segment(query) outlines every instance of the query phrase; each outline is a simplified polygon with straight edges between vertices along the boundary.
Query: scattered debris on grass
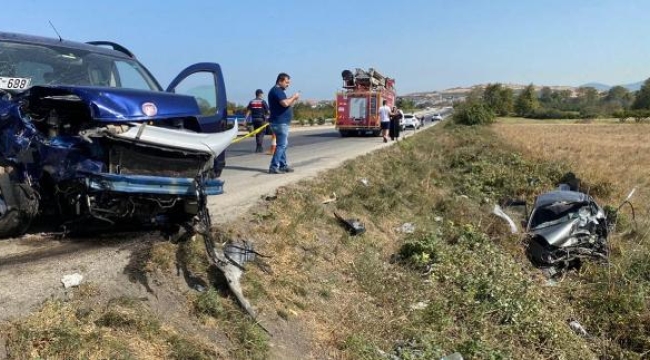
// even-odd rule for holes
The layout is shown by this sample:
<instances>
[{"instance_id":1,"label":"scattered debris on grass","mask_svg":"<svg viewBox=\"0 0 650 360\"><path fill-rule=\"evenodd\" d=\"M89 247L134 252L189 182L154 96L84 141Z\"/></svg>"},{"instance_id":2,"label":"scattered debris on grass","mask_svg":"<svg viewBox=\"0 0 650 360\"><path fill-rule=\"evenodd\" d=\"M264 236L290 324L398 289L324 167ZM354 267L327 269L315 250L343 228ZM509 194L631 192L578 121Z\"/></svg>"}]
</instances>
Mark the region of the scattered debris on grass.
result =
<instances>
[{"instance_id":1,"label":"scattered debris on grass","mask_svg":"<svg viewBox=\"0 0 650 360\"><path fill-rule=\"evenodd\" d=\"M337 196L335 192L332 192L332 195L328 198L322 201L322 204L328 204L336 201L337 200Z\"/></svg>"},{"instance_id":2,"label":"scattered debris on grass","mask_svg":"<svg viewBox=\"0 0 650 360\"><path fill-rule=\"evenodd\" d=\"M69 289L67 288L79 286L83 278L82 274L77 273L73 273L75 274L69 274L62 277L61 281L63 284L64 288Z\"/></svg>"},{"instance_id":3,"label":"scattered debris on grass","mask_svg":"<svg viewBox=\"0 0 650 360\"><path fill-rule=\"evenodd\" d=\"M415 225L412 223L403 223L398 229L397 227L397 231L403 233L407 234L411 234L415 232Z\"/></svg>"},{"instance_id":4,"label":"scattered debris on grass","mask_svg":"<svg viewBox=\"0 0 650 360\"><path fill-rule=\"evenodd\" d=\"M338 214L339 213L334 212L335 216L348 232L349 234L354 236L362 234L366 231L364 224L359 221L359 219L349 218L350 219L345 219Z\"/></svg>"}]
</instances>

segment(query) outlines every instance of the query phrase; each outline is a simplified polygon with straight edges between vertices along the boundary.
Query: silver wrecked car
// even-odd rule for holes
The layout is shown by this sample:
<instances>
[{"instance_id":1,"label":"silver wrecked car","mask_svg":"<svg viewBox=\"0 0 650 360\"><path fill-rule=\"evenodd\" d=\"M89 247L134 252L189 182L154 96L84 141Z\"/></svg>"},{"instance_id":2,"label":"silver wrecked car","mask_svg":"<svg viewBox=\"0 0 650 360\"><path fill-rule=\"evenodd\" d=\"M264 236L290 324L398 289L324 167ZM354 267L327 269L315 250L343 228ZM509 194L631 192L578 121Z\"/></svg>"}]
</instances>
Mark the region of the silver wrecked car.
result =
<instances>
[{"instance_id":1,"label":"silver wrecked car","mask_svg":"<svg viewBox=\"0 0 650 360\"><path fill-rule=\"evenodd\" d=\"M604 211L594 200L590 195L579 192L561 188L557 190L542 194L537 197L527 223L526 233L530 236L527 252L532 262L539 266L555 268L551 275L555 272L565 268L577 267L584 258L589 258L597 260L607 260L608 251L607 240L609 229L608 221Z\"/></svg>"}]
</instances>

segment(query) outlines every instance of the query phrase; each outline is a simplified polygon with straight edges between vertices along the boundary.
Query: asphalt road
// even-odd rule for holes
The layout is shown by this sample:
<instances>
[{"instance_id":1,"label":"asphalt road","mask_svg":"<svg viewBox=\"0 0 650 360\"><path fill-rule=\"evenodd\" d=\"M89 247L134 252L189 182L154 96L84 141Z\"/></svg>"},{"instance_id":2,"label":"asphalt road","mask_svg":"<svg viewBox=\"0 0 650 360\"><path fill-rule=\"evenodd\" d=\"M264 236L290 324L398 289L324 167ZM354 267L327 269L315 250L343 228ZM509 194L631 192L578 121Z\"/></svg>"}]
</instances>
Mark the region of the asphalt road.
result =
<instances>
[{"instance_id":1,"label":"asphalt road","mask_svg":"<svg viewBox=\"0 0 650 360\"><path fill-rule=\"evenodd\" d=\"M225 182L223 194L210 197L208 204L213 224L217 225L246 214L249 209L264 196L273 194L278 187L290 184L306 178L313 178L322 172L338 167L345 161L393 144L392 142L384 143L381 137L364 136L342 138L333 126L314 126L316 127L291 128L287 153L288 163L294 168L296 172L285 174L268 174L270 155L254 153L255 146L254 139L247 138L227 148L226 165L221 177ZM416 131L409 129L401 133L406 137L410 136ZM266 150L270 143L270 136L266 136L264 146ZM424 128L432 125L428 121Z\"/></svg>"},{"instance_id":2,"label":"asphalt road","mask_svg":"<svg viewBox=\"0 0 650 360\"><path fill-rule=\"evenodd\" d=\"M290 149L302 146L308 146L324 142L330 142L338 140L341 138L338 132L334 128L333 126L313 126L315 127L293 128L289 140L289 149ZM253 154L255 149L255 140L254 136L251 136L231 145L227 150L227 159L235 157ZM271 137L267 135L264 139L265 152L270 145Z\"/></svg>"}]
</instances>

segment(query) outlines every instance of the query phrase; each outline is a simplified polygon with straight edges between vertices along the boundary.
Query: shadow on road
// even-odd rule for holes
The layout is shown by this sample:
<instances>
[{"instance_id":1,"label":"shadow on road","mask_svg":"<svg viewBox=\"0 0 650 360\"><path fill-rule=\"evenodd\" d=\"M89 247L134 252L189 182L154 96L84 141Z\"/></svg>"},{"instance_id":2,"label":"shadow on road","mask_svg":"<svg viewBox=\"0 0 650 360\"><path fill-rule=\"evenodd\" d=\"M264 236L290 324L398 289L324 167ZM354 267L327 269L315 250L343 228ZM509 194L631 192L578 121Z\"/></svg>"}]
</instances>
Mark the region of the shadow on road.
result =
<instances>
[{"instance_id":1,"label":"shadow on road","mask_svg":"<svg viewBox=\"0 0 650 360\"><path fill-rule=\"evenodd\" d=\"M264 173L264 174L268 173L268 169L266 168L257 168L241 166L234 166L226 165L224 169L228 170L235 170L253 172Z\"/></svg>"},{"instance_id":2,"label":"shadow on road","mask_svg":"<svg viewBox=\"0 0 650 360\"><path fill-rule=\"evenodd\" d=\"M8 266L40 261L51 258L58 258L81 252L87 250L93 250L112 246L116 246L120 249L126 249L138 244L139 240L145 236L152 236L147 232L139 232L117 233L118 232L107 235L102 235L65 238L62 239L52 235L27 235L21 238L7 240L1 245L8 246L10 241L19 245L31 248L30 250L25 250L11 254L3 254L0 258L0 269L4 268Z\"/></svg>"},{"instance_id":3,"label":"shadow on road","mask_svg":"<svg viewBox=\"0 0 650 360\"><path fill-rule=\"evenodd\" d=\"M327 133L323 133L307 134L301 135L305 137L311 137L330 138L339 138L341 137L339 133L337 132L325 132Z\"/></svg>"}]
</instances>

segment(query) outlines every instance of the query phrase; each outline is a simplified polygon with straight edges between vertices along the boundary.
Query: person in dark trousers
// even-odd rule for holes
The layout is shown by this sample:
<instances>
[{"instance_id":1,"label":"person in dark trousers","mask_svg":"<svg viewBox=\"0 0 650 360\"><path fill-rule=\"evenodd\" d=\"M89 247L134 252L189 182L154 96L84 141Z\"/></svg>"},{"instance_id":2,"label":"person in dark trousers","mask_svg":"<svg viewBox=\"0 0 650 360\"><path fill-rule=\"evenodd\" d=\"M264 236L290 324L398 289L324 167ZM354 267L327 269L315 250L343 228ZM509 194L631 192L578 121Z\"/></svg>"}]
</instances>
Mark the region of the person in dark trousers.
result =
<instances>
[{"instance_id":1,"label":"person in dark trousers","mask_svg":"<svg viewBox=\"0 0 650 360\"><path fill-rule=\"evenodd\" d=\"M399 108L393 107L391 111L390 120L390 126L389 133L391 140L398 140L400 135L401 128L400 123L403 117L403 113Z\"/></svg>"},{"instance_id":2,"label":"person in dark trousers","mask_svg":"<svg viewBox=\"0 0 650 360\"><path fill-rule=\"evenodd\" d=\"M271 174L289 173L295 171L287 163L286 151L288 145L289 129L293 116L292 106L298 101L300 95L299 91L288 98L285 92L290 85L291 79L287 73L281 73L277 75L276 83L271 89L268 94L268 102L270 110L269 122L272 130L276 137L277 146L270 163L269 172Z\"/></svg>"},{"instance_id":3,"label":"person in dark trousers","mask_svg":"<svg viewBox=\"0 0 650 360\"><path fill-rule=\"evenodd\" d=\"M254 130L256 130L260 128L266 124L266 119L270 112L269 107L267 103L262 97L264 93L260 88L255 91L255 99L251 100L247 107L246 119L251 118ZM256 146L255 153L263 153L263 141L266 131L262 130L256 134Z\"/></svg>"}]
</instances>

